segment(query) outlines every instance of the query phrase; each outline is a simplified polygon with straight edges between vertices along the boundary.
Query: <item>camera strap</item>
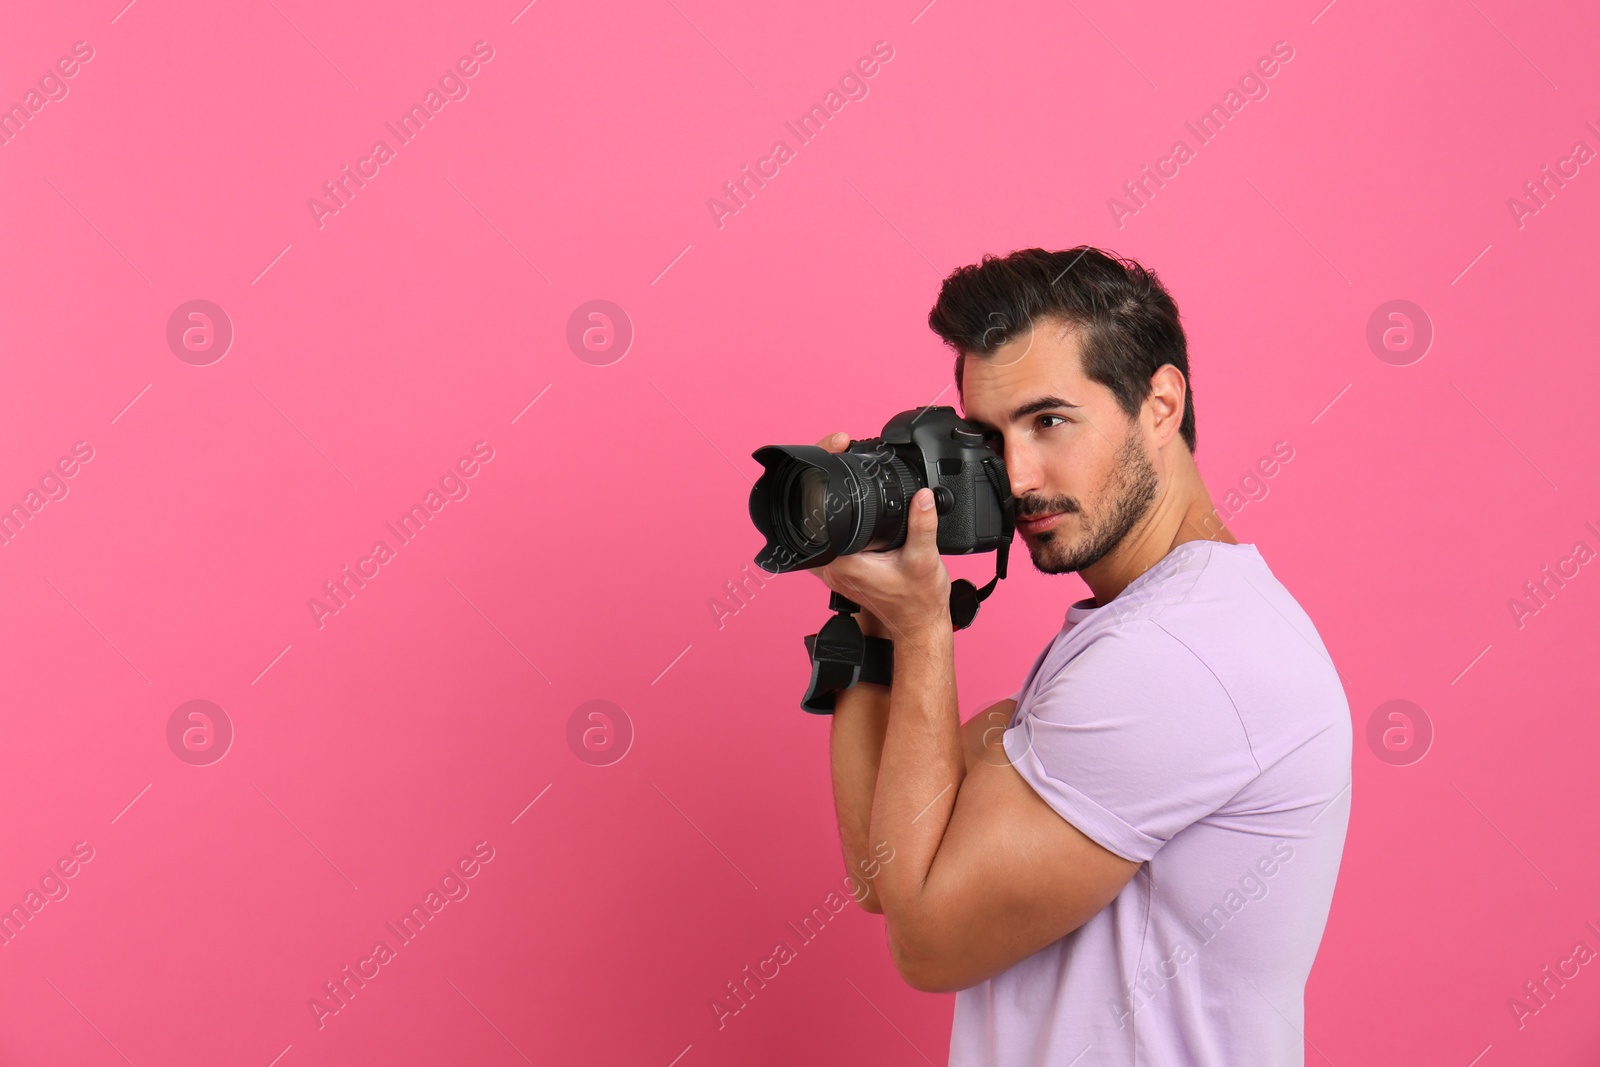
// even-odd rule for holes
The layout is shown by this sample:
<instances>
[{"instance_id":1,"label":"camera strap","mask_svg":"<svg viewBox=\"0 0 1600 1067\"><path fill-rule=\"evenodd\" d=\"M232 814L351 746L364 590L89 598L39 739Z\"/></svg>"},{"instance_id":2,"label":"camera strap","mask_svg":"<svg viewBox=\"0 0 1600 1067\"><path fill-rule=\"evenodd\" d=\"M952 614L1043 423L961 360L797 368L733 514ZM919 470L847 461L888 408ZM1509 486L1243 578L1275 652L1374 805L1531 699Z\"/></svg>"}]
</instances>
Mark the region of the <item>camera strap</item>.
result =
<instances>
[{"instance_id":1,"label":"camera strap","mask_svg":"<svg viewBox=\"0 0 1600 1067\"><path fill-rule=\"evenodd\" d=\"M812 663L811 680L801 702L802 710L815 714L833 714L838 692L852 687L859 681L888 686L893 680L893 640L863 635L854 614L862 609L858 604L833 590L828 608L836 613L814 634L804 636L804 643ZM950 591L950 610L953 629L960 630L971 625L982 601L988 598L1006 573L1010 543L1006 541L997 548L996 575L981 588L965 578L952 581Z\"/></svg>"},{"instance_id":2,"label":"camera strap","mask_svg":"<svg viewBox=\"0 0 1600 1067\"><path fill-rule=\"evenodd\" d=\"M816 634L807 635L804 640L812 665L811 681L801 703L802 709L813 714L833 714L837 693L854 686L860 680L887 686L893 681L893 644L889 639L864 636L854 615L861 606L836 592L831 593L829 606L835 613Z\"/></svg>"},{"instance_id":3,"label":"camera strap","mask_svg":"<svg viewBox=\"0 0 1600 1067\"><path fill-rule=\"evenodd\" d=\"M1014 530L1012 498L1008 482L995 461L986 459L983 464L984 470L998 498L1004 502L1003 519L1003 530L1006 538L997 548L995 576L980 589L965 578L953 581L950 593L951 616L954 629L961 630L970 625L975 618L980 604L991 595L1000 579L1006 577L1010 545Z\"/></svg>"}]
</instances>

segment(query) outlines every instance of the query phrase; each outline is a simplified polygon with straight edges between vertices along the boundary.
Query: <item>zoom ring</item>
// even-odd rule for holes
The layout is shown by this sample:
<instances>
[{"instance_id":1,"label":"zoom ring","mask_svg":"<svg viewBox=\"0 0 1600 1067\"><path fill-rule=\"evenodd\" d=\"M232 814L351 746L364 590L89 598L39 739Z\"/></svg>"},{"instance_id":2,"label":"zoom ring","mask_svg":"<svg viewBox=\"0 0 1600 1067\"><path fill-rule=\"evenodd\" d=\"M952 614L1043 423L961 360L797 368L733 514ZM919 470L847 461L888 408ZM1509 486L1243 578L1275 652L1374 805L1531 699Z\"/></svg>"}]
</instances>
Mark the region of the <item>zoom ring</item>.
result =
<instances>
[{"instance_id":1,"label":"zoom ring","mask_svg":"<svg viewBox=\"0 0 1600 1067\"><path fill-rule=\"evenodd\" d=\"M852 456L846 460L859 491L851 496L855 505L856 521L854 533L848 544L840 552L841 556L859 552L872 538L877 521L881 496L873 480L865 475L863 470L864 464ZM848 485L845 491L849 492Z\"/></svg>"}]
</instances>

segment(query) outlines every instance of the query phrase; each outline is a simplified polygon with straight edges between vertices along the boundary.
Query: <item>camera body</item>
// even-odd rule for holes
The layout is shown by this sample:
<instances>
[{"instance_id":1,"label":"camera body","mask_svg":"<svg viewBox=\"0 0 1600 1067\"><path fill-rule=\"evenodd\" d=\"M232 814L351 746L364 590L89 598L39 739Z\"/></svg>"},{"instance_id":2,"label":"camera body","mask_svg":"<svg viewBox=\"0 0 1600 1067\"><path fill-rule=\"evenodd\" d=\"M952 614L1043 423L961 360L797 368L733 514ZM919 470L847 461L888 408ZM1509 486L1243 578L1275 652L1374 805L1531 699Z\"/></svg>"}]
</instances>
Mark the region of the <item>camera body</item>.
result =
<instances>
[{"instance_id":1,"label":"camera body","mask_svg":"<svg viewBox=\"0 0 1600 1067\"><path fill-rule=\"evenodd\" d=\"M843 453L832 453L818 446L764 446L752 454L765 470L750 493L750 515L768 542L754 561L773 574L822 566L843 554L894 549L905 543L911 499L919 488L933 488L938 516L938 552L950 555L994 551L1010 542L1015 530L1014 506L1003 458L986 444L982 428L961 418L951 406L929 406L903 411L888 421L879 437L853 441Z\"/></svg>"}]
</instances>

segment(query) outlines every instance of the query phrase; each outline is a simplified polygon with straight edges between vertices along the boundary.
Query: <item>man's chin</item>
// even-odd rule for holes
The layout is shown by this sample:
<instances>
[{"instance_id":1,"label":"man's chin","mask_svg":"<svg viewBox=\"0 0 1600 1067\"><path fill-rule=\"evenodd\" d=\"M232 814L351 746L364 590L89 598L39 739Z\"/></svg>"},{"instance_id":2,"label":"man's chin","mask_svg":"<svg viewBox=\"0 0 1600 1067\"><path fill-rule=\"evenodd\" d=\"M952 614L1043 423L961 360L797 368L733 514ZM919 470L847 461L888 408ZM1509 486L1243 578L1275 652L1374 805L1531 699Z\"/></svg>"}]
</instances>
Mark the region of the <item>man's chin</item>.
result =
<instances>
[{"instance_id":1,"label":"man's chin","mask_svg":"<svg viewBox=\"0 0 1600 1067\"><path fill-rule=\"evenodd\" d=\"M1055 534L1047 533L1026 541L1032 563L1039 572L1047 574L1073 573L1080 568L1072 565L1074 553L1071 546L1064 544Z\"/></svg>"}]
</instances>

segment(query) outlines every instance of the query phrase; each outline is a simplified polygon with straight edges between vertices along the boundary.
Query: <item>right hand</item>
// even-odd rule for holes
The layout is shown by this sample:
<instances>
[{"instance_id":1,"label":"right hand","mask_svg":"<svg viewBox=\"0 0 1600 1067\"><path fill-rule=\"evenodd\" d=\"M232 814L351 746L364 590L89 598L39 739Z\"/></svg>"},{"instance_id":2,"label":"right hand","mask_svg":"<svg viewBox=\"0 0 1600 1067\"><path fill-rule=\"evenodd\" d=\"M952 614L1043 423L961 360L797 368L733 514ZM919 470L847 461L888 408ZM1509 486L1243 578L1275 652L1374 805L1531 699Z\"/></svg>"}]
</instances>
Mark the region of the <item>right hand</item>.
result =
<instances>
[{"instance_id":1,"label":"right hand","mask_svg":"<svg viewBox=\"0 0 1600 1067\"><path fill-rule=\"evenodd\" d=\"M864 636L887 638L891 636L882 621L863 603L861 610L854 615ZM833 453L846 452L850 442L849 434L840 432L826 436L817 442L817 446ZM814 576L826 586L826 582L822 578L820 568L806 568ZM858 603L862 603L858 598L851 597Z\"/></svg>"}]
</instances>

